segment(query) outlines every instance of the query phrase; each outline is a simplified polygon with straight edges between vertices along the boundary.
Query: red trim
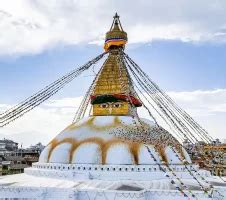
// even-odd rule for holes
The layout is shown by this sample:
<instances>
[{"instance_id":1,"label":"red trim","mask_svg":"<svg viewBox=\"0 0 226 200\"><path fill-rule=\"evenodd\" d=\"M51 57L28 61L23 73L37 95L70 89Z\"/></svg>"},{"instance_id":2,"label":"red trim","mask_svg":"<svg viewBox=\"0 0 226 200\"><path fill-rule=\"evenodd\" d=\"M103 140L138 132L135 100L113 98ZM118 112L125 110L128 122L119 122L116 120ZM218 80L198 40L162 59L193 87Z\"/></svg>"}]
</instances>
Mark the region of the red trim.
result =
<instances>
[{"instance_id":1,"label":"red trim","mask_svg":"<svg viewBox=\"0 0 226 200\"><path fill-rule=\"evenodd\" d=\"M138 99L135 97L131 95L127 96L129 95L121 94L113 94L112 96L116 97L115 98L129 102L131 101L131 103L137 107L143 106L142 105L142 104L139 99ZM93 101L96 97L97 96L91 95L91 101Z\"/></svg>"}]
</instances>

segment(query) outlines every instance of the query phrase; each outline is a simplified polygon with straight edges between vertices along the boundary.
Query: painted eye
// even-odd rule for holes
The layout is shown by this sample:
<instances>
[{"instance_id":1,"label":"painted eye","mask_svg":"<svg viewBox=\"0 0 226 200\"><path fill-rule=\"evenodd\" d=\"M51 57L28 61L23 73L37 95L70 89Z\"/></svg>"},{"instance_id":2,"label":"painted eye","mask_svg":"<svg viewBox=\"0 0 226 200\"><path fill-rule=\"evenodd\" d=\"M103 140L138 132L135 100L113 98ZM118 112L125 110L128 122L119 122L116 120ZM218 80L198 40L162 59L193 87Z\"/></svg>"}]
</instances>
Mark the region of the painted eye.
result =
<instances>
[{"instance_id":1,"label":"painted eye","mask_svg":"<svg viewBox=\"0 0 226 200\"><path fill-rule=\"evenodd\" d=\"M103 108L108 108L110 106L107 104L100 104L100 107Z\"/></svg>"},{"instance_id":2,"label":"painted eye","mask_svg":"<svg viewBox=\"0 0 226 200\"><path fill-rule=\"evenodd\" d=\"M117 108L121 107L121 104L120 103L117 103L113 104L114 109L115 108Z\"/></svg>"}]
</instances>

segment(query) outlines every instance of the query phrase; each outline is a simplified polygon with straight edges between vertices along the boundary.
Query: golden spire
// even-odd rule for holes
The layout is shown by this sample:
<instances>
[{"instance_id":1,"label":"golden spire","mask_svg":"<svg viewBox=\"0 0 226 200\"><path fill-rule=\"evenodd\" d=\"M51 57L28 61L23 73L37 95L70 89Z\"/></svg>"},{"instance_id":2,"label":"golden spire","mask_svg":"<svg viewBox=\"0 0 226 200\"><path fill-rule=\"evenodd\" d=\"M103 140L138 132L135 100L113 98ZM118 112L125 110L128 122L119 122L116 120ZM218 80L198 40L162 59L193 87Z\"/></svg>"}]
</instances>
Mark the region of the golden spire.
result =
<instances>
[{"instance_id":1,"label":"golden spire","mask_svg":"<svg viewBox=\"0 0 226 200\"><path fill-rule=\"evenodd\" d=\"M106 32L105 49L107 51L109 51L109 55L104 64L103 65L102 70L95 84L93 92L91 96L91 102L93 105L93 115L130 115L136 111L136 107L141 106L140 101L135 97L135 93L132 84L131 84L128 72L125 66L121 60L120 52L124 47L127 41L127 34L123 30L120 22L119 17L116 12L110 31Z\"/></svg>"},{"instance_id":2,"label":"golden spire","mask_svg":"<svg viewBox=\"0 0 226 200\"><path fill-rule=\"evenodd\" d=\"M126 43L127 43L127 33L123 31L123 29L120 21L119 18L118 14L116 13L114 17L113 16L113 21L110 29L106 34L105 44L104 47L105 51L110 51L108 50L112 48L110 47L118 46L124 48Z\"/></svg>"}]
</instances>

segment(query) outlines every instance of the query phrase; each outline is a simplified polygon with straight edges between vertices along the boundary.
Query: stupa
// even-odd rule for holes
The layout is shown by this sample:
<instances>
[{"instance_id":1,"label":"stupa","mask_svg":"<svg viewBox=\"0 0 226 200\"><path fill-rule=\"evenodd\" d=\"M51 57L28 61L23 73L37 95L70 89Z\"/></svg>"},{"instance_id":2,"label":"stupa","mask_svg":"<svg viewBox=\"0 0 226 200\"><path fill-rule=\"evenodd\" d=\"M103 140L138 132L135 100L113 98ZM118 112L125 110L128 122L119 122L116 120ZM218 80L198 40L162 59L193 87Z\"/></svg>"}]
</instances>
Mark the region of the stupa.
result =
<instances>
[{"instance_id":1,"label":"stupa","mask_svg":"<svg viewBox=\"0 0 226 200\"><path fill-rule=\"evenodd\" d=\"M12 175L0 177L0 198L50 199L102 200L147 199L159 200L166 198L170 200L191 199L205 200L210 199L226 199L226 178L211 176L210 171L200 170L198 166L192 163L191 159L179 140L156 122L155 118L150 114L153 120L144 119L139 117L137 110L144 105L137 92L127 66L129 59L124 51L127 40L127 34L123 29L117 13L110 29L106 34L104 49L108 56L91 86L81 105L74 122L67 127L48 144L41 154L38 162L33 164L32 168L27 168L23 174ZM88 117L83 117L89 103L92 110Z\"/></svg>"}]
</instances>

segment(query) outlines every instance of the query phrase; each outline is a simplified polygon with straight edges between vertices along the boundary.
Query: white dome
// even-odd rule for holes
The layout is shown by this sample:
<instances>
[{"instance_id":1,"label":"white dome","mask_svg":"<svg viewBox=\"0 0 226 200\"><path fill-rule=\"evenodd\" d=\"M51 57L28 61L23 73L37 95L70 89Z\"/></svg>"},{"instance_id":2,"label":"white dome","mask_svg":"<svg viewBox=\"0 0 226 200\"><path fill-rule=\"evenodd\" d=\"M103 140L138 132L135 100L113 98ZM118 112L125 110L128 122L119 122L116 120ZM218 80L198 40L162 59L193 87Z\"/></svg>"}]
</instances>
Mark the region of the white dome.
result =
<instances>
[{"instance_id":1,"label":"white dome","mask_svg":"<svg viewBox=\"0 0 226 200\"><path fill-rule=\"evenodd\" d=\"M119 143L117 144L113 144L109 150L108 151L106 156L106 160L105 163L108 164L128 164L132 165L135 164L134 158L132 154L128 145L124 145L123 143Z\"/></svg>"},{"instance_id":2,"label":"white dome","mask_svg":"<svg viewBox=\"0 0 226 200\"><path fill-rule=\"evenodd\" d=\"M68 153L70 150L72 145L69 143L63 143L61 144L60 144L54 148L49 158L49 162L52 163L69 163L70 158L70 154Z\"/></svg>"},{"instance_id":3,"label":"white dome","mask_svg":"<svg viewBox=\"0 0 226 200\"><path fill-rule=\"evenodd\" d=\"M75 152L74 151L72 158L72 162L70 163L75 163L92 164L101 164L102 162L102 153L101 149L99 145L94 143L87 143L79 145Z\"/></svg>"},{"instance_id":4,"label":"white dome","mask_svg":"<svg viewBox=\"0 0 226 200\"><path fill-rule=\"evenodd\" d=\"M148 152L146 147L143 145L142 145L139 150L138 159L139 157L139 164L156 164L156 160L155 162L154 159L151 157L150 156L149 152ZM151 151L153 155L156 159L159 164L160 162L160 156L155 150L154 146L152 145L148 145L149 150Z\"/></svg>"},{"instance_id":5,"label":"white dome","mask_svg":"<svg viewBox=\"0 0 226 200\"><path fill-rule=\"evenodd\" d=\"M39 162L42 163L47 163L48 161L48 156L51 149L51 145L48 145L48 146L44 148L44 149L39 157Z\"/></svg>"},{"instance_id":6,"label":"white dome","mask_svg":"<svg viewBox=\"0 0 226 200\"><path fill-rule=\"evenodd\" d=\"M167 160L169 164L182 164L181 159L179 159L178 154L178 152L176 155L175 151L173 151L172 147L166 147L165 149L165 153Z\"/></svg>"},{"instance_id":7,"label":"white dome","mask_svg":"<svg viewBox=\"0 0 226 200\"><path fill-rule=\"evenodd\" d=\"M181 161L168 145L174 145L179 143L172 135L162 128L157 126L151 121L144 119L135 119L130 116L96 116L82 119L81 121L72 124L64 130L54 139L48 145L41 154L39 159L39 163L51 163L96 164L126 164L130 165L139 164L155 164L160 162L165 159L166 162L173 164L182 164ZM189 156L183 148L182 154L179 155L189 161ZM149 153L146 144L153 155ZM162 146L163 141L168 141L163 145ZM146 145L144 145L143 141L145 141ZM152 156L156 159L155 161ZM141 121L142 127L140 124Z\"/></svg>"}]
</instances>

